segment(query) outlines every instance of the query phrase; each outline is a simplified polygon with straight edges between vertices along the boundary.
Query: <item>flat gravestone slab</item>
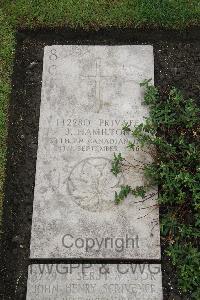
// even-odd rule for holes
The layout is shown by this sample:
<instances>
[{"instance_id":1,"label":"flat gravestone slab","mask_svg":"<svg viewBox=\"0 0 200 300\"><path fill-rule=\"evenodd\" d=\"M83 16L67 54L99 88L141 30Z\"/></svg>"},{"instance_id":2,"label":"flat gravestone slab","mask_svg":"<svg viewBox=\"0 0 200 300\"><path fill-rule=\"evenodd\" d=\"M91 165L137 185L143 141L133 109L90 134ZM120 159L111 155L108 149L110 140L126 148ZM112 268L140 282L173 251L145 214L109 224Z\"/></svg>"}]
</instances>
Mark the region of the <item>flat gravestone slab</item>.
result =
<instances>
[{"instance_id":1,"label":"flat gravestone slab","mask_svg":"<svg viewBox=\"0 0 200 300\"><path fill-rule=\"evenodd\" d=\"M160 265L142 264L115 264L105 265L83 264L64 264L62 265L33 265L29 267L29 274L27 288L27 296L26 300L110 300L163 300L162 289L162 278Z\"/></svg>"},{"instance_id":2,"label":"flat gravestone slab","mask_svg":"<svg viewBox=\"0 0 200 300\"><path fill-rule=\"evenodd\" d=\"M147 106L142 105L144 91L139 85L142 80L154 77L154 63L152 46L78 46L72 45L68 46L49 46L44 49L44 60L37 160L31 244L31 258L131 258L160 259L159 211L156 205L157 189L152 189L144 200L130 196L120 206L114 203L115 191L119 191L120 185L129 184L134 187L144 184L143 164L151 161L150 155L137 147L135 151L128 150L127 143L131 137L122 131L122 125L126 122L132 125L142 122L148 114ZM120 152L126 157L127 165L123 172L116 177L110 172L113 155Z\"/></svg>"}]
</instances>

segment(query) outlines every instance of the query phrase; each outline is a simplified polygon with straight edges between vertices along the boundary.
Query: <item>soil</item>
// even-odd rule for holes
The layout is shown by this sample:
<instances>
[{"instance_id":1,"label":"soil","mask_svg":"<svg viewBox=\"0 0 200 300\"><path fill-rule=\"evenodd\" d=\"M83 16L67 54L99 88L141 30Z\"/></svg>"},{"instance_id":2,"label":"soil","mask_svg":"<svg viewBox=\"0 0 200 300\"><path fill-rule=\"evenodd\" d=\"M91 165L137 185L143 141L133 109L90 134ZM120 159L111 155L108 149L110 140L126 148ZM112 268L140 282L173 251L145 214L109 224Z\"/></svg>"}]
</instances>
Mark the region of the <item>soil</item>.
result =
<instances>
[{"instance_id":1,"label":"soil","mask_svg":"<svg viewBox=\"0 0 200 300\"><path fill-rule=\"evenodd\" d=\"M154 45L155 65L155 84L159 88L164 100L170 87L175 86L182 90L186 96L198 99L200 90L199 80L200 64L200 36L198 28L182 32L159 30L155 31L109 28L104 30L94 31L87 31L67 29L60 29L48 31L43 30L37 31L26 31L18 32L16 36L17 41L15 62L12 82L13 86L12 95L10 102L9 115L8 156L3 217L3 231L1 245L1 277L4 282L0 295L2 300L13 299L11 300L25 299L26 295L27 271L28 264L39 262L29 260L29 249L31 228L32 210L35 175L39 118L43 55L43 49L45 45L60 44L138 44L150 44ZM177 281L176 270L171 264L169 259L163 254L162 261L164 300L185 300L191 298L180 294L177 288ZM163 252L166 247L161 240ZM49 260L50 263L63 261ZM47 262L38 260L41 263Z\"/></svg>"}]
</instances>

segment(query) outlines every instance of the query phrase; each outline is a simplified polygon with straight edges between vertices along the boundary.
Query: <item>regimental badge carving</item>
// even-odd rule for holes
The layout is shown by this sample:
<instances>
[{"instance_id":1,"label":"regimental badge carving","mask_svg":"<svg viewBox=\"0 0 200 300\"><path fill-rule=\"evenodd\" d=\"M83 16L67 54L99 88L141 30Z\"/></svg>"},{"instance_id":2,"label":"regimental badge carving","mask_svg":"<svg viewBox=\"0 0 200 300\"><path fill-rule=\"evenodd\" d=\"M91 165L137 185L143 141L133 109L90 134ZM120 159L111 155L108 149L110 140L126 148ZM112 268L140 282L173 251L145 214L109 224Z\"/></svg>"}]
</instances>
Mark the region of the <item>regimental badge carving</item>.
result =
<instances>
[{"instance_id":1,"label":"regimental badge carving","mask_svg":"<svg viewBox=\"0 0 200 300\"><path fill-rule=\"evenodd\" d=\"M76 164L73 169L72 169L68 178L68 189L69 193L73 198L76 204L82 208L94 212L101 212L110 209L114 207L114 197L115 191L118 191L120 187L123 183L123 174L116 178L111 172L111 162L109 159L101 157L92 157L83 160Z\"/></svg>"}]
</instances>

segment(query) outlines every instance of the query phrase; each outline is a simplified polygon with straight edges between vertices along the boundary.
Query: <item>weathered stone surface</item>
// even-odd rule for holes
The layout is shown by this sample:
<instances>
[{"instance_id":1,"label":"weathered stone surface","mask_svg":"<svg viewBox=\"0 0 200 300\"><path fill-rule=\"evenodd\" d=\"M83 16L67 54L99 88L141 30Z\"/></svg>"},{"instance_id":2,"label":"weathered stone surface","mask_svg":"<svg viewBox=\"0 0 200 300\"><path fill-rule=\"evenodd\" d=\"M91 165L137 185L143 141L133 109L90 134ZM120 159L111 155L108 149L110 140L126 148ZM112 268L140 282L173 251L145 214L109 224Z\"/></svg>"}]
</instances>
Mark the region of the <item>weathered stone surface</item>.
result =
<instances>
[{"instance_id":1,"label":"weathered stone surface","mask_svg":"<svg viewBox=\"0 0 200 300\"><path fill-rule=\"evenodd\" d=\"M33 265L29 267L29 276L27 288L27 296L26 300L110 300L162 300L162 278L160 265L142 264L138 265L130 264L111 264L107 265L95 264L66 264L64 265Z\"/></svg>"},{"instance_id":2,"label":"weathered stone surface","mask_svg":"<svg viewBox=\"0 0 200 300\"><path fill-rule=\"evenodd\" d=\"M134 187L144 184L143 164L151 161L150 155L138 148L134 151L127 150L127 141L132 138L121 130L125 121L133 125L141 122L148 113L147 108L142 104L143 96L143 89L138 85L143 79L153 78L154 73L153 50L152 46L79 46L72 45L68 46L55 46L45 47L38 147L31 243L31 258L147 258L155 259L160 257L159 214L156 204L156 189L152 189L144 200L139 198L135 199L131 196L118 206L114 204L114 193L119 190L121 184L129 184ZM110 172L113 155L120 152L126 157L127 167L122 174L116 177Z\"/></svg>"}]
</instances>

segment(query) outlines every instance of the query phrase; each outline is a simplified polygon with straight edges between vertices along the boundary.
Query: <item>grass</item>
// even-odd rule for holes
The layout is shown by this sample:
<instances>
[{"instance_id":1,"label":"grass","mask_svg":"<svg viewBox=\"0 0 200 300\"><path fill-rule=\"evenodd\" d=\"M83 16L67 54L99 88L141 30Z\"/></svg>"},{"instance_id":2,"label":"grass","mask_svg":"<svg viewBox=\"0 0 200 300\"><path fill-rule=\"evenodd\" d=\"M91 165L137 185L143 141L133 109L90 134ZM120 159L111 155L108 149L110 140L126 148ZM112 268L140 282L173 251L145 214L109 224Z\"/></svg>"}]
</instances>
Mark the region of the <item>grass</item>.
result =
<instances>
[{"instance_id":1,"label":"grass","mask_svg":"<svg viewBox=\"0 0 200 300\"><path fill-rule=\"evenodd\" d=\"M200 18L200 4L199 0L108 0L0 0L0 220L1 218L3 195L3 186L5 178L7 127L9 98L11 90L11 78L15 44L15 32L19 29L32 29L50 27L64 27L68 26L73 28L82 27L86 29L108 27L114 26L121 27L146 28L185 29L199 24Z\"/></svg>"},{"instance_id":2,"label":"grass","mask_svg":"<svg viewBox=\"0 0 200 300\"><path fill-rule=\"evenodd\" d=\"M0 32L0 221L2 213L3 193L3 188L5 177L6 150L7 126L7 119L8 109L9 97L11 90L11 83L12 61L14 50L14 36L13 32L1 10L0 11L0 25L1 23Z\"/></svg>"},{"instance_id":3,"label":"grass","mask_svg":"<svg viewBox=\"0 0 200 300\"><path fill-rule=\"evenodd\" d=\"M143 27L146 25L155 27L176 28L184 28L198 23L200 19L200 4L198 0L151 0L153 1L145 0L75 0L19 0L15 1L7 0L3 0L2 8L10 24L11 24L15 27L23 27L34 28L40 26L70 26L75 27L79 26L84 27L121 26L126 26Z\"/></svg>"}]
</instances>

